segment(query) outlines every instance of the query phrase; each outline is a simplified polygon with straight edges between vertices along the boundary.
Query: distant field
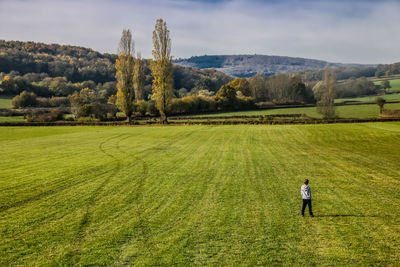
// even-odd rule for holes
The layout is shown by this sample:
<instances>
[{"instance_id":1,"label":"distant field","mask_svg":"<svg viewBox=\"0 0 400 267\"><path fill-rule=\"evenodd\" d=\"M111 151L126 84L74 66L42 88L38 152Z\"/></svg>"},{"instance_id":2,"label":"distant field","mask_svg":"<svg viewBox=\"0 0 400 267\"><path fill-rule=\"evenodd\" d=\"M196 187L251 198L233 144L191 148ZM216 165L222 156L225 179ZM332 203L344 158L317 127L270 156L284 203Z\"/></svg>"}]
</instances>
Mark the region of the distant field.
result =
<instances>
[{"instance_id":1,"label":"distant field","mask_svg":"<svg viewBox=\"0 0 400 267\"><path fill-rule=\"evenodd\" d=\"M354 98L347 98L335 99L335 103L340 103L345 101L349 101L366 102L375 102L377 97L381 97L389 101L396 101L400 100L400 94L385 94L387 95L375 96L377 95L371 96L362 97Z\"/></svg>"},{"instance_id":2,"label":"distant field","mask_svg":"<svg viewBox=\"0 0 400 267\"><path fill-rule=\"evenodd\" d=\"M225 116L248 115L261 115L284 114L305 114L311 117L317 118L321 118L321 114L318 114L315 107L304 107L300 108L290 108L274 109L256 110L248 111L228 112L208 114L195 115L200 117L209 116ZM357 105L337 106L337 112L339 117L346 118L373 118L378 117L379 113L379 107L373 104L371 105ZM386 104L384 108L391 109L400 109L400 103Z\"/></svg>"},{"instance_id":3,"label":"distant field","mask_svg":"<svg viewBox=\"0 0 400 267\"><path fill-rule=\"evenodd\" d=\"M11 102L12 97L10 96L0 96L0 108L10 108L12 107Z\"/></svg>"},{"instance_id":4,"label":"distant field","mask_svg":"<svg viewBox=\"0 0 400 267\"><path fill-rule=\"evenodd\" d=\"M358 124L262 126L237 125L233 126L115 127L0 127L0 143L2 154L0 165L0 266L94 265L183 266L200 265L223 266L349 266L397 266L400 260L400 152L400 123L364 123ZM311 180L315 218L300 217L300 186L306 177Z\"/></svg>"},{"instance_id":5,"label":"distant field","mask_svg":"<svg viewBox=\"0 0 400 267\"><path fill-rule=\"evenodd\" d=\"M400 79L392 79L394 80L390 80L390 84L392 88L388 89L388 91L400 91ZM381 81L378 81L374 82L374 84L379 85L381 84Z\"/></svg>"},{"instance_id":6,"label":"distant field","mask_svg":"<svg viewBox=\"0 0 400 267\"><path fill-rule=\"evenodd\" d=\"M21 121L25 121L25 120L23 116L14 116L10 117L0 116L0 122L6 122Z\"/></svg>"}]
</instances>

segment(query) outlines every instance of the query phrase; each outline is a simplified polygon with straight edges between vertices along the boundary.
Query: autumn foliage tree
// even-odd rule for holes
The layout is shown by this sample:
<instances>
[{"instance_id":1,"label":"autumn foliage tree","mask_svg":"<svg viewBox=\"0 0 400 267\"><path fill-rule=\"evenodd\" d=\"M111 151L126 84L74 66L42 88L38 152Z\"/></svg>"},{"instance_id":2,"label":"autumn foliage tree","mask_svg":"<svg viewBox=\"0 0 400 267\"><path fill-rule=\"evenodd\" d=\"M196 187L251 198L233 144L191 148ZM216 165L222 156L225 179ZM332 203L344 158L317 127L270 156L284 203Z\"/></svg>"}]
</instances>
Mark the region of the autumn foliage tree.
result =
<instances>
[{"instance_id":1,"label":"autumn foliage tree","mask_svg":"<svg viewBox=\"0 0 400 267\"><path fill-rule=\"evenodd\" d=\"M0 83L0 91L3 91L9 94L15 93L17 90L17 86L14 80L10 75L6 75L2 81Z\"/></svg>"},{"instance_id":2,"label":"autumn foliage tree","mask_svg":"<svg viewBox=\"0 0 400 267\"><path fill-rule=\"evenodd\" d=\"M12 100L12 106L15 108L32 107L36 105L37 101L36 95L35 94L31 92L24 91L19 95L15 96Z\"/></svg>"},{"instance_id":3,"label":"autumn foliage tree","mask_svg":"<svg viewBox=\"0 0 400 267\"><path fill-rule=\"evenodd\" d=\"M250 84L246 78L235 78L235 79L229 82L228 85L234 88L235 88L236 91L240 91L244 96L252 96L251 87L250 89Z\"/></svg>"},{"instance_id":4,"label":"autumn foliage tree","mask_svg":"<svg viewBox=\"0 0 400 267\"><path fill-rule=\"evenodd\" d=\"M156 102L156 106L160 113L161 117L161 122L164 124L168 123L167 116L168 107L174 95L173 82L173 68L171 52L171 40L169 36L169 31L166 24L161 18L156 21L155 29L153 32L153 42L154 48L152 52L154 58L149 62L153 77L153 98Z\"/></svg>"},{"instance_id":5,"label":"autumn foliage tree","mask_svg":"<svg viewBox=\"0 0 400 267\"><path fill-rule=\"evenodd\" d=\"M116 69L117 89L117 94L116 103L118 107L126 116L130 123L132 114L134 110L134 106L133 102L134 96L134 56L133 58L134 50L134 44L132 38L131 30L127 30L123 29L122 36L119 45L118 58L115 65Z\"/></svg>"}]
</instances>

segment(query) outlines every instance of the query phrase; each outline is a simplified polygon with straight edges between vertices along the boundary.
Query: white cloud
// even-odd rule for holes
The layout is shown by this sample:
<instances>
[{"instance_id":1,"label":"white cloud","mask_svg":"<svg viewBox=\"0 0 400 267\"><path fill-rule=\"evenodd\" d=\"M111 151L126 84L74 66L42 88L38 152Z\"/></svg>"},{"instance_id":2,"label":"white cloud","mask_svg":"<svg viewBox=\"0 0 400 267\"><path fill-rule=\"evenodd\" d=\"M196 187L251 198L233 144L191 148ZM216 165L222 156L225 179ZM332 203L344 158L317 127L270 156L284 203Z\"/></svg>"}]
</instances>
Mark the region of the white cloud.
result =
<instances>
[{"instance_id":1,"label":"white cloud","mask_svg":"<svg viewBox=\"0 0 400 267\"><path fill-rule=\"evenodd\" d=\"M150 57L152 46L151 38L155 20L161 17L167 21L171 34L174 57L188 57L193 55L214 54L268 54L294 56L321 59L333 62L384 63L400 61L400 37L397 32L400 27L400 3L396 1L331 1L298 1L292 0L282 1L240 0L224 1L217 3L183 0L159 0L137 1L119 0L115 1L97 0L74 0L66 1L44 0L0 0L0 38L8 40L26 40L86 46L104 52L115 52L123 28L132 28L137 48L146 57Z\"/></svg>"}]
</instances>

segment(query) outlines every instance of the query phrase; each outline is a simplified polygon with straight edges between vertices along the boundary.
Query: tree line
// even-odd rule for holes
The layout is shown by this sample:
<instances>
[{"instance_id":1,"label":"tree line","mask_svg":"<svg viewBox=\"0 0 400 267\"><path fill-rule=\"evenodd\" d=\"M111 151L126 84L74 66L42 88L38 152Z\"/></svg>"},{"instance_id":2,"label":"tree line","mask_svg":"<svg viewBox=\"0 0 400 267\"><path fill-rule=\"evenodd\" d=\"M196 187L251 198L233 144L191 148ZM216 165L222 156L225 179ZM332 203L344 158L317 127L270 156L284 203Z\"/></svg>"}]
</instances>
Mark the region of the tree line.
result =
<instances>
[{"instance_id":1,"label":"tree line","mask_svg":"<svg viewBox=\"0 0 400 267\"><path fill-rule=\"evenodd\" d=\"M334 67L334 70L337 81L338 80L354 79L364 77L374 77L377 70L377 66L341 66L337 67ZM308 82L315 82L320 81L324 79L324 69L320 69L318 70L308 70L296 72L295 75L302 79L303 81Z\"/></svg>"}]
</instances>

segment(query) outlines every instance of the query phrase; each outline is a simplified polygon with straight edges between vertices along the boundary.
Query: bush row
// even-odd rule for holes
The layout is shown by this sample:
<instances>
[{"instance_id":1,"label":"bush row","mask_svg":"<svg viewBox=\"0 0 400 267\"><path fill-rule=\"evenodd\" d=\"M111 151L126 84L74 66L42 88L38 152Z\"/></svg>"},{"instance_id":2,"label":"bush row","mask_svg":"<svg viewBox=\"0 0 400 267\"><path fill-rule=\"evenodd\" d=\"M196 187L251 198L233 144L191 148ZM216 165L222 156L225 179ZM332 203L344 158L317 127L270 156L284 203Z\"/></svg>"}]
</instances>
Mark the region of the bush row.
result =
<instances>
[{"instance_id":1,"label":"bush row","mask_svg":"<svg viewBox=\"0 0 400 267\"><path fill-rule=\"evenodd\" d=\"M250 119L254 118L259 119L265 119L286 118L311 118L304 114L272 114L270 115L246 115L226 116L200 116L202 117L196 116L188 116L174 117L170 117L171 120L205 120L226 119Z\"/></svg>"},{"instance_id":2,"label":"bush row","mask_svg":"<svg viewBox=\"0 0 400 267\"><path fill-rule=\"evenodd\" d=\"M207 97L209 96L201 96L191 95L186 97L178 98L174 98L171 102L169 109L169 115L184 114L193 114L207 112L223 111L236 110L243 110L248 109L255 108L254 98L250 97L243 96L239 96L234 98L228 98L217 96Z\"/></svg>"},{"instance_id":3,"label":"bush row","mask_svg":"<svg viewBox=\"0 0 400 267\"><path fill-rule=\"evenodd\" d=\"M20 110L6 109L0 109L0 116L23 116L25 113L24 112Z\"/></svg>"},{"instance_id":4,"label":"bush row","mask_svg":"<svg viewBox=\"0 0 400 267\"><path fill-rule=\"evenodd\" d=\"M258 120L240 120L236 121L232 120L220 121L206 121L190 122L184 121L171 123L170 125L228 125L249 124L272 125L295 124L321 124L344 123L388 122L391 121L400 121L400 118L396 118L375 118L363 119L359 118L347 119L333 119L329 120L325 119L299 120L266 120L262 121ZM45 122L38 121L34 122L1 122L0 126L70 126L85 125L92 126L96 125L101 126L113 126L136 125L146 125L159 124L159 122L154 120L144 121L140 123L136 121L130 123L118 121L111 121L107 122L88 120L90 121L67 121Z\"/></svg>"},{"instance_id":5,"label":"bush row","mask_svg":"<svg viewBox=\"0 0 400 267\"><path fill-rule=\"evenodd\" d=\"M380 115L382 117L391 117L400 118L400 110L395 110L383 109Z\"/></svg>"}]
</instances>

